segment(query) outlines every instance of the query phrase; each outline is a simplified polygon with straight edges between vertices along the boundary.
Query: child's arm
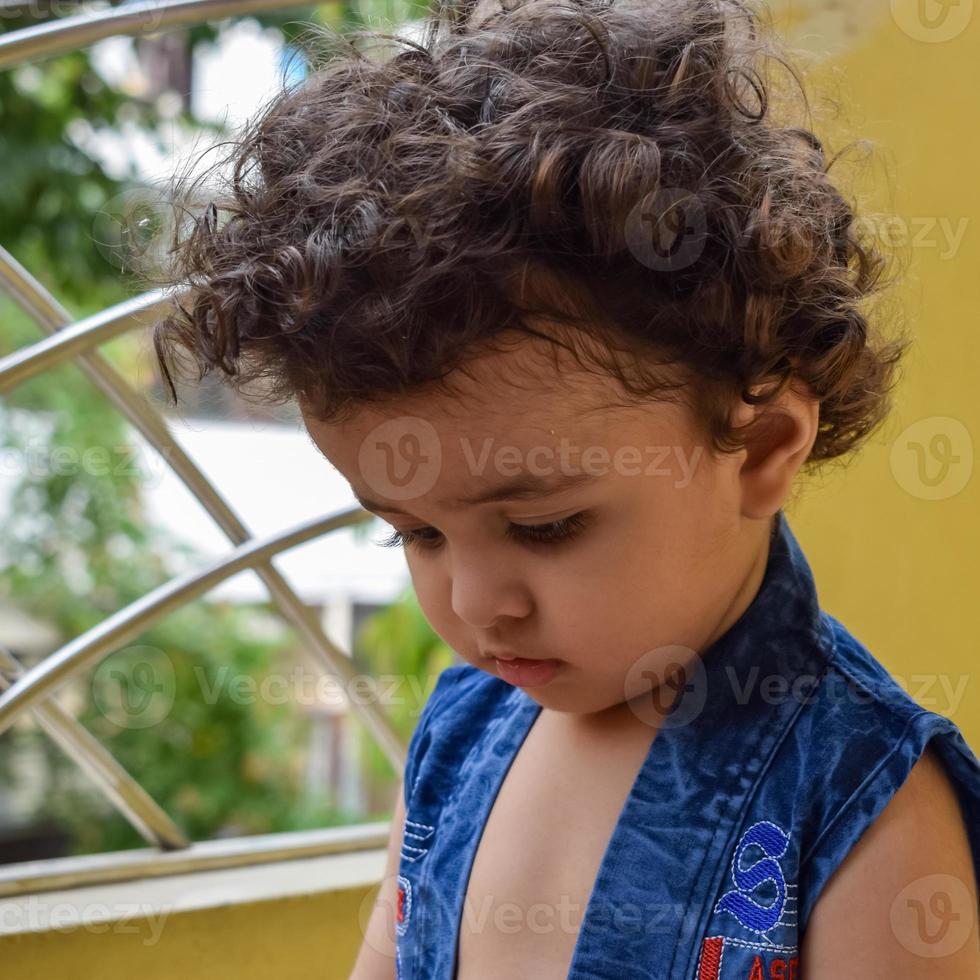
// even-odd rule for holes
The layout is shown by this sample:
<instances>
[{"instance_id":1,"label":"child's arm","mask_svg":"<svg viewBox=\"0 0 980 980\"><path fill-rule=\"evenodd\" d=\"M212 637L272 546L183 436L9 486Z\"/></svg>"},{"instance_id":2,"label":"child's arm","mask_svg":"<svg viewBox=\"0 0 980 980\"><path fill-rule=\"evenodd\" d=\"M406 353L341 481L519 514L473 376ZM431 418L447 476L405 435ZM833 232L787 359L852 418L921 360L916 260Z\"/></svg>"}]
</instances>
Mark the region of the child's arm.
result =
<instances>
[{"instance_id":1,"label":"child's arm","mask_svg":"<svg viewBox=\"0 0 980 980\"><path fill-rule=\"evenodd\" d=\"M816 902L802 941L800 976L810 980L854 980L871 977L892 977L910 980L977 980L980 976L980 941L978 937L976 876L961 809L940 761L928 746L902 786L836 870Z\"/></svg>"},{"instance_id":2,"label":"child's arm","mask_svg":"<svg viewBox=\"0 0 980 980\"><path fill-rule=\"evenodd\" d=\"M397 906L397 879L405 820L404 785L403 779L399 785L391 826L385 871L359 954L349 980L396 980L395 926L394 918Z\"/></svg>"}]
</instances>

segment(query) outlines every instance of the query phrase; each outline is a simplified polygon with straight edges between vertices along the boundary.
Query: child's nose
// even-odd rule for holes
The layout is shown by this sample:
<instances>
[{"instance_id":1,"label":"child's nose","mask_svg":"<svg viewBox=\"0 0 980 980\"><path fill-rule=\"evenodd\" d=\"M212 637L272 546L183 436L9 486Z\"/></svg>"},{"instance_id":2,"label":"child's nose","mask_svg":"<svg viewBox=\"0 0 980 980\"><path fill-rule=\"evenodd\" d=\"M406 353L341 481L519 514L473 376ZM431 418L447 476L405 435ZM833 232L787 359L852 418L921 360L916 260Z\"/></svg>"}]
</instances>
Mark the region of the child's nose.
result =
<instances>
[{"instance_id":1,"label":"child's nose","mask_svg":"<svg viewBox=\"0 0 980 980\"><path fill-rule=\"evenodd\" d=\"M512 558L508 561L502 554L497 555L484 548L481 553L453 554L450 576L451 600L454 613L464 622L476 629L491 629L501 617L522 618L528 614L531 604L526 585L515 569Z\"/></svg>"}]
</instances>

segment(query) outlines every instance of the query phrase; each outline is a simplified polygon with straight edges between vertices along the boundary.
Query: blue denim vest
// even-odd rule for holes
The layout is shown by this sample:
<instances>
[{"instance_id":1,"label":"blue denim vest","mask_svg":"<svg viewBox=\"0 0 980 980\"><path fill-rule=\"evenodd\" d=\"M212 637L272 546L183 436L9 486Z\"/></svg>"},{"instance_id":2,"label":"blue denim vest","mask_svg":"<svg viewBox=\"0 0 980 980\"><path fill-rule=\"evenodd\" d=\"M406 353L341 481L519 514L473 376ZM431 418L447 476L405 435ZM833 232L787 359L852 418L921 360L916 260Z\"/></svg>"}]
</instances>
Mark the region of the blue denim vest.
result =
<instances>
[{"instance_id":1,"label":"blue denim vest","mask_svg":"<svg viewBox=\"0 0 980 980\"><path fill-rule=\"evenodd\" d=\"M980 763L953 722L920 706L840 622L820 609L811 570L782 510L775 522L768 561L759 591L740 619L702 655L703 675L680 692L635 779L600 863L571 959L568 980L743 980L749 976L793 980L799 977L799 942L822 887L905 779L929 742L936 746L960 798L976 865L980 865ZM397 980L454 980L465 892L482 831L508 769L542 708L525 691L464 662L442 671L410 741L405 772L406 816L398 879Z\"/></svg>"}]
</instances>

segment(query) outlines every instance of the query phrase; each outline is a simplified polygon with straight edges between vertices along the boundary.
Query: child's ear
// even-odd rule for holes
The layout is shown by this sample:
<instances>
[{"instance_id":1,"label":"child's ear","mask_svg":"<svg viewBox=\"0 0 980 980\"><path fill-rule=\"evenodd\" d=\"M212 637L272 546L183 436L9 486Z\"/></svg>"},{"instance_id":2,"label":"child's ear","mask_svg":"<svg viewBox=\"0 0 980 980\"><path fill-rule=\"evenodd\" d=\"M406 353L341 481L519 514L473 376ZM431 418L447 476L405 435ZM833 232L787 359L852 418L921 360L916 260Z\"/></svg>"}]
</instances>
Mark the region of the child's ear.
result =
<instances>
[{"instance_id":1,"label":"child's ear","mask_svg":"<svg viewBox=\"0 0 980 980\"><path fill-rule=\"evenodd\" d=\"M795 380L778 396L765 405L752 405L740 400L733 414L734 425L741 426L755 420L740 456L739 479L741 483L743 517L763 519L776 513L789 495L796 474L809 455L817 435L819 422L819 403L806 383ZM759 384L750 389L753 394L760 393L767 385Z\"/></svg>"}]
</instances>

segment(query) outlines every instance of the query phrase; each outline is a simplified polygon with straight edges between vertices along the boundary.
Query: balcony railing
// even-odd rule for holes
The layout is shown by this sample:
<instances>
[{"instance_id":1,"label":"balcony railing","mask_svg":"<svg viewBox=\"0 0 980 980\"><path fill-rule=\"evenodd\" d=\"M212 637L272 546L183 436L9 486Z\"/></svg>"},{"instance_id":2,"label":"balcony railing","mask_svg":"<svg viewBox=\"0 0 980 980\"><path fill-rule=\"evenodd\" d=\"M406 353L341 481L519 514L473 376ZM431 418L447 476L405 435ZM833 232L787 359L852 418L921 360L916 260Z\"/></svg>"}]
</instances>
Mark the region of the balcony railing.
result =
<instances>
[{"instance_id":1,"label":"balcony railing","mask_svg":"<svg viewBox=\"0 0 980 980\"><path fill-rule=\"evenodd\" d=\"M130 773L52 696L69 680L93 666L159 620L244 569L253 569L263 582L275 607L296 630L322 669L346 686L356 678L351 658L329 639L319 621L272 562L273 557L329 532L373 519L369 511L357 508L306 522L261 540L255 539L218 489L173 438L163 417L112 365L98 349L113 338L152 322L170 297L161 291L147 293L77 322L33 276L0 245L0 287L47 335L35 344L0 359L0 394L70 359L76 362L123 416L155 448L227 537L230 547L225 557L170 581L74 639L28 670L0 645L0 733L28 711L150 845L147 849L12 865L0 870L0 896L11 896L76 886L378 848L388 840L387 823L192 843ZM6 69L118 36L295 6L293 0L143 0L120 7L67 17L0 36L0 69ZM405 749L385 714L374 702L353 698L353 707L399 773L404 767Z\"/></svg>"}]
</instances>

